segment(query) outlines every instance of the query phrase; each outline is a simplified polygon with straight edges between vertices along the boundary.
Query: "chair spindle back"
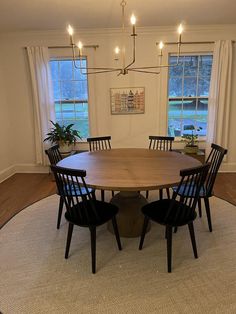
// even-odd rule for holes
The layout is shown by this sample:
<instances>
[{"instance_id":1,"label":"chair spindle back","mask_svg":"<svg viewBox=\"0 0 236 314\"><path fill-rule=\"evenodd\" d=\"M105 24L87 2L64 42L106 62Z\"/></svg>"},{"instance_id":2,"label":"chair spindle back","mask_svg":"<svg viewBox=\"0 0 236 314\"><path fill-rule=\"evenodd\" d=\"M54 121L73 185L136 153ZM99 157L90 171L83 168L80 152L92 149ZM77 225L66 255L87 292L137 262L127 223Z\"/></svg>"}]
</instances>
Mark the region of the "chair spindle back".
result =
<instances>
[{"instance_id":1,"label":"chair spindle back","mask_svg":"<svg viewBox=\"0 0 236 314\"><path fill-rule=\"evenodd\" d=\"M111 136L106 136L102 137L93 137L87 138L87 142L89 143L89 150L92 151L105 150L109 150L111 149L111 145L110 140L111 142Z\"/></svg>"},{"instance_id":2,"label":"chair spindle back","mask_svg":"<svg viewBox=\"0 0 236 314\"><path fill-rule=\"evenodd\" d=\"M174 137L162 136L149 136L150 143L149 144L149 149L157 150L168 151L172 151L172 144L174 140Z\"/></svg>"},{"instance_id":3,"label":"chair spindle back","mask_svg":"<svg viewBox=\"0 0 236 314\"><path fill-rule=\"evenodd\" d=\"M166 215L165 218L168 221L170 221L169 213L174 213L172 209L174 205L176 207L176 200L178 196L180 190L181 190L181 194L179 202L177 204L179 205L175 209L175 215L170 219L173 221L173 225L178 221L185 221L189 217L193 217L195 210L199 197L200 191L206 179L210 164L204 164L204 165L197 167L186 169L180 171L181 180L178 185L177 190L173 194L171 203Z\"/></svg>"}]
</instances>

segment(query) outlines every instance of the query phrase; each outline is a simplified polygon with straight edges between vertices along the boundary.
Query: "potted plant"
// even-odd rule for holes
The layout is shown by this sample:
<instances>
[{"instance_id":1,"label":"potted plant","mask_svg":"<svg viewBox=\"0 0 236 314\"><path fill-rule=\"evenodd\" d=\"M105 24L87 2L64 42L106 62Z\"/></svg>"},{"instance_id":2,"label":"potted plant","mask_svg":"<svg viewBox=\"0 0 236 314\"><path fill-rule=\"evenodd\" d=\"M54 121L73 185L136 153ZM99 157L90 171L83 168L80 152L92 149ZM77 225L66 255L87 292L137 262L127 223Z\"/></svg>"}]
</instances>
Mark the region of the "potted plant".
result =
<instances>
[{"instance_id":1,"label":"potted plant","mask_svg":"<svg viewBox=\"0 0 236 314\"><path fill-rule=\"evenodd\" d=\"M71 152L76 142L77 138L82 139L80 135L78 130L72 129L72 128L74 124L70 124L66 126L65 125L61 125L58 123L50 120L53 126L50 130L50 132L46 134L47 137L43 140L46 141L50 141L53 145L54 143L59 145L59 149L61 153L67 153Z\"/></svg>"},{"instance_id":2,"label":"potted plant","mask_svg":"<svg viewBox=\"0 0 236 314\"><path fill-rule=\"evenodd\" d=\"M186 144L184 148L185 153L194 154L196 154L198 151L198 144L197 146L198 140L198 136L197 132L198 132L203 128L201 127L196 127L193 125L185 125L184 128L184 130L188 131L192 131L188 134L183 134L182 137L182 142L183 140Z\"/></svg>"}]
</instances>

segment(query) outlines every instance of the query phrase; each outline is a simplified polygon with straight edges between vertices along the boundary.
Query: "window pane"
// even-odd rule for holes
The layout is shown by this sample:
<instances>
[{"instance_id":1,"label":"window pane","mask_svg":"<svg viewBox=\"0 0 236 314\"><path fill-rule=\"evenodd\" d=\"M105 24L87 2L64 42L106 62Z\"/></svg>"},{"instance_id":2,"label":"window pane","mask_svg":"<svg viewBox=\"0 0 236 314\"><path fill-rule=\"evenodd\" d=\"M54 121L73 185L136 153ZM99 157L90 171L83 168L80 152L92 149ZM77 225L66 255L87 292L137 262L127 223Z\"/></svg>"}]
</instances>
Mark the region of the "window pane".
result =
<instances>
[{"instance_id":1,"label":"window pane","mask_svg":"<svg viewBox=\"0 0 236 314\"><path fill-rule=\"evenodd\" d=\"M212 64L213 58L211 55L204 55L199 57L199 75L202 76L206 76L210 77L211 75Z\"/></svg>"},{"instance_id":2,"label":"window pane","mask_svg":"<svg viewBox=\"0 0 236 314\"><path fill-rule=\"evenodd\" d=\"M53 81L53 90L54 100L56 101L60 100L61 97L60 92L60 85L59 81L55 80L57 81Z\"/></svg>"},{"instance_id":3,"label":"window pane","mask_svg":"<svg viewBox=\"0 0 236 314\"><path fill-rule=\"evenodd\" d=\"M198 96L208 96L209 94L210 81L210 77L201 77L199 78L198 87Z\"/></svg>"},{"instance_id":4,"label":"window pane","mask_svg":"<svg viewBox=\"0 0 236 314\"><path fill-rule=\"evenodd\" d=\"M60 61L60 80L71 80L72 78L72 61L70 60L62 60L64 61Z\"/></svg>"},{"instance_id":5,"label":"window pane","mask_svg":"<svg viewBox=\"0 0 236 314\"><path fill-rule=\"evenodd\" d=\"M74 79L77 80L87 80L86 69L86 60L81 60L83 61L77 61L77 65L78 63L82 68L83 69L74 68Z\"/></svg>"},{"instance_id":6,"label":"window pane","mask_svg":"<svg viewBox=\"0 0 236 314\"><path fill-rule=\"evenodd\" d=\"M71 81L61 81L61 99L64 100L74 99L74 90L73 85Z\"/></svg>"},{"instance_id":7,"label":"window pane","mask_svg":"<svg viewBox=\"0 0 236 314\"><path fill-rule=\"evenodd\" d=\"M176 76L182 76L183 74L183 67L184 57L180 57L179 60L178 66L174 66L176 63L177 65L177 57L173 56L171 56L170 59L170 64L173 65L173 66L169 68L169 74L171 77Z\"/></svg>"},{"instance_id":8,"label":"window pane","mask_svg":"<svg viewBox=\"0 0 236 314\"><path fill-rule=\"evenodd\" d=\"M191 130L186 130L189 128L187 127L191 125L195 126L196 112L196 99L192 100L184 100L183 103L183 134L191 134Z\"/></svg>"},{"instance_id":9,"label":"window pane","mask_svg":"<svg viewBox=\"0 0 236 314\"><path fill-rule=\"evenodd\" d=\"M75 81L74 83L73 81L75 96L74 94L75 99L87 100L86 99L88 98L87 81Z\"/></svg>"},{"instance_id":10,"label":"window pane","mask_svg":"<svg viewBox=\"0 0 236 314\"><path fill-rule=\"evenodd\" d=\"M59 65L58 61L50 61L51 70L52 80L58 80L59 78Z\"/></svg>"},{"instance_id":11,"label":"window pane","mask_svg":"<svg viewBox=\"0 0 236 314\"><path fill-rule=\"evenodd\" d=\"M196 96L196 90L197 82L197 78L186 78L185 76L184 81L184 96L187 97L191 97Z\"/></svg>"},{"instance_id":12,"label":"window pane","mask_svg":"<svg viewBox=\"0 0 236 314\"><path fill-rule=\"evenodd\" d=\"M180 136L181 134L181 130L182 112L182 100L170 100L169 103L169 108L168 127L168 134L171 136Z\"/></svg>"},{"instance_id":13,"label":"window pane","mask_svg":"<svg viewBox=\"0 0 236 314\"><path fill-rule=\"evenodd\" d=\"M197 107L196 125L197 127L201 127L203 129L198 132L198 134L201 136L206 136L207 132L207 128L208 112L208 99L199 99Z\"/></svg>"},{"instance_id":14,"label":"window pane","mask_svg":"<svg viewBox=\"0 0 236 314\"><path fill-rule=\"evenodd\" d=\"M181 78L175 77L169 79L169 96L172 97L178 97L182 96L182 78L180 77Z\"/></svg>"},{"instance_id":15,"label":"window pane","mask_svg":"<svg viewBox=\"0 0 236 314\"><path fill-rule=\"evenodd\" d=\"M184 76L197 76L198 62L198 56L185 56L184 61Z\"/></svg>"}]
</instances>

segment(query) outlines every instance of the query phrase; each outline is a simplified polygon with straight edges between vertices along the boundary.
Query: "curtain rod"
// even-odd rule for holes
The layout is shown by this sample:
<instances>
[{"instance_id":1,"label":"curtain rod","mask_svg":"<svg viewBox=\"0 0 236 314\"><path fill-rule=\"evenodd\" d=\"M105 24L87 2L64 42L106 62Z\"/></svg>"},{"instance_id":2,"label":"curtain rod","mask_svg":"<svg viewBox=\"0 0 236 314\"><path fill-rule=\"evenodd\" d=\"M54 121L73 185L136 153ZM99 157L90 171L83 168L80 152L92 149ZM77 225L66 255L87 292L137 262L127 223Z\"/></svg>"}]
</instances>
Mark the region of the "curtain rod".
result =
<instances>
[{"instance_id":1,"label":"curtain rod","mask_svg":"<svg viewBox=\"0 0 236 314\"><path fill-rule=\"evenodd\" d=\"M197 41L199 42L195 41L191 41L193 42L181 42L181 44L213 44L216 42L214 41ZM166 42L163 44L168 45L176 45L176 42ZM156 45L159 45L159 42L156 42ZM232 41L232 43L235 43L235 41Z\"/></svg>"},{"instance_id":2,"label":"curtain rod","mask_svg":"<svg viewBox=\"0 0 236 314\"><path fill-rule=\"evenodd\" d=\"M71 46L67 45L69 46L49 46L46 48L51 49L60 49L71 48ZM96 50L98 47L99 49L99 45L83 45L84 48L92 48ZM27 49L27 47L23 47L26 49Z\"/></svg>"},{"instance_id":3,"label":"curtain rod","mask_svg":"<svg viewBox=\"0 0 236 314\"><path fill-rule=\"evenodd\" d=\"M67 48L71 48L71 46L48 46L48 49L60 49L63 48L61 49ZM99 45L83 45L83 48L94 48L95 50L100 47L99 46Z\"/></svg>"}]
</instances>

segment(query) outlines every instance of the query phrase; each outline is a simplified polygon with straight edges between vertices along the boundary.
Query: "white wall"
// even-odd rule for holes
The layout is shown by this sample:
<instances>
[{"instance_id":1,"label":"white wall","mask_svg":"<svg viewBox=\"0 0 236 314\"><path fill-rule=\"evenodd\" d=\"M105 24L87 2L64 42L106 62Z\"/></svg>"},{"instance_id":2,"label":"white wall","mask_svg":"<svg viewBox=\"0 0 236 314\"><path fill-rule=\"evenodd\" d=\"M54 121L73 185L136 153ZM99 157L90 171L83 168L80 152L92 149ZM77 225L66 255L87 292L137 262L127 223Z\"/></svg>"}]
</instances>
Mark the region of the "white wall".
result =
<instances>
[{"instance_id":1,"label":"white wall","mask_svg":"<svg viewBox=\"0 0 236 314\"><path fill-rule=\"evenodd\" d=\"M148 135L159 134L165 134L166 126L166 101L167 93L165 72L160 76L130 73L126 76L118 76L114 74L102 74L89 77L89 91L91 130L91 135L111 135L113 147L148 147ZM1 113L0 118L0 134L3 150L0 154L0 174L10 167L15 171L42 171L41 167L35 168L35 162L33 120L33 112L28 67L24 46L49 46L68 45L68 38L66 32L60 33L56 32L38 33L30 32L26 33L0 34L0 47L1 51L0 66L0 91L1 95L0 102ZM117 30L92 31L80 32L82 41L87 44L100 44L96 52L91 49L87 50L89 64L99 66L116 66L113 56L113 48L120 43L121 37ZM115 87L145 87L145 114L127 115L110 115L110 89ZM162 39L166 41L176 41L176 36L174 28L151 28L147 29L138 29L136 66L152 65L157 62L156 42ZM231 26L197 27L188 27L183 37L183 41L212 41L220 39L229 39L236 40L236 25ZM236 90L232 83L231 114L228 162L224 167L228 170L236 170L236 143L234 139L236 134ZM210 49L214 46L202 46L196 45L185 49L198 51ZM234 44L233 83L236 77L236 63L235 59L236 47ZM127 55L131 55L129 37L127 33L126 43ZM69 56L70 52L63 49L62 53ZM50 50L51 54L55 55L55 50Z\"/></svg>"},{"instance_id":2,"label":"white wall","mask_svg":"<svg viewBox=\"0 0 236 314\"><path fill-rule=\"evenodd\" d=\"M11 135L11 131L10 122L6 123L6 121L10 121L11 119L9 107L7 103L6 95L5 90L5 85L3 73L1 63L0 65L0 96L1 94L0 101L0 139L1 144L0 155L0 181L7 176L11 174L12 158L10 150ZM1 59L1 54L0 57Z\"/></svg>"}]
</instances>

